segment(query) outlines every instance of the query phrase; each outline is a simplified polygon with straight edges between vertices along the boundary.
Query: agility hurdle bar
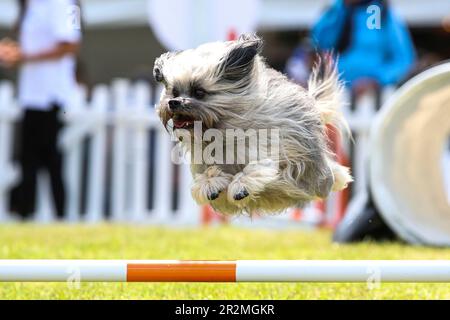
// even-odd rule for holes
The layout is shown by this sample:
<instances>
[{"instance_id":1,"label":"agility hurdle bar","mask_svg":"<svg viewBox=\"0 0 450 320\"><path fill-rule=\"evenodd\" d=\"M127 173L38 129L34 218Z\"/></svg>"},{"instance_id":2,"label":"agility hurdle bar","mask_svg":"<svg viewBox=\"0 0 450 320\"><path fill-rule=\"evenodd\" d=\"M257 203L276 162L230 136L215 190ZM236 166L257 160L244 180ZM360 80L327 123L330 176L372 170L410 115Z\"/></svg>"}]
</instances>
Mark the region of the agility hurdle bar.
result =
<instances>
[{"instance_id":1,"label":"agility hurdle bar","mask_svg":"<svg viewBox=\"0 0 450 320\"><path fill-rule=\"evenodd\" d=\"M189 261L167 260L0 260L0 282L62 282L71 281L94 282L362 282L373 281L396 282L450 282L450 260L248 260L226 261Z\"/></svg>"}]
</instances>

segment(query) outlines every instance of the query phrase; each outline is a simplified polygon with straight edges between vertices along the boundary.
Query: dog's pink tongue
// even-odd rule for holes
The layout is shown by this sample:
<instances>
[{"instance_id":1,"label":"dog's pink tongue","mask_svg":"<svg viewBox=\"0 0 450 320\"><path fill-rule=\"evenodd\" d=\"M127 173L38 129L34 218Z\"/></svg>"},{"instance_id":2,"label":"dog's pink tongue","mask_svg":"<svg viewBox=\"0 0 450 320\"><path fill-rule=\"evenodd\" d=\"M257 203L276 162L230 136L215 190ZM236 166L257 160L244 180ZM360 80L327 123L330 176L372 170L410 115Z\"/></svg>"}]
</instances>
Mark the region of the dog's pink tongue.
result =
<instances>
[{"instance_id":1,"label":"dog's pink tongue","mask_svg":"<svg viewBox=\"0 0 450 320\"><path fill-rule=\"evenodd\" d=\"M178 121L174 121L174 127L177 128L182 128L189 123L189 121L185 121L179 120Z\"/></svg>"}]
</instances>

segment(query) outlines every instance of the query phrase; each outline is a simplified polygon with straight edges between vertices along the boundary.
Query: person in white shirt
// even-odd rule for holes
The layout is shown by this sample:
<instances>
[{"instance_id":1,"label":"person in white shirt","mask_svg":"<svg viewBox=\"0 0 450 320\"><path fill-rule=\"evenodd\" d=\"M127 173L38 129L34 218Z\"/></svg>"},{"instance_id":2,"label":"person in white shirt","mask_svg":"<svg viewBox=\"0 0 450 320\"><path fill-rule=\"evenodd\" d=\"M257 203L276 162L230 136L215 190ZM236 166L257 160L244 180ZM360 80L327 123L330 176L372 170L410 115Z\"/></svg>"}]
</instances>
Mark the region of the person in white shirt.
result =
<instances>
[{"instance_id":1,"label":"person in white shirt","mask_svg":"<svg viewBox=\"0 0 450 320\"><path fill-rule=\"evenodd\" d=\"M76 0L19 0L20 12L17 27L19 38L18 46L9 44L9 53L2 56L0 51L0 61L3 65L11 67L19 64L18 96L20 105L24 108L24 117L22 123L21 156L22 180L20 188L19 212L23 218L29 217L34 210L35 206L37 171L42 168L47 170L50 177L55 207L58 218L62 218L64 214L65 200L65 190L62 175L62 157L57 145L57 139L61 127L60 113L70 102L76 86L75 72L76 56L79 50L81 38L79 18L80 9Z\"/></svg>"}]
</instances>

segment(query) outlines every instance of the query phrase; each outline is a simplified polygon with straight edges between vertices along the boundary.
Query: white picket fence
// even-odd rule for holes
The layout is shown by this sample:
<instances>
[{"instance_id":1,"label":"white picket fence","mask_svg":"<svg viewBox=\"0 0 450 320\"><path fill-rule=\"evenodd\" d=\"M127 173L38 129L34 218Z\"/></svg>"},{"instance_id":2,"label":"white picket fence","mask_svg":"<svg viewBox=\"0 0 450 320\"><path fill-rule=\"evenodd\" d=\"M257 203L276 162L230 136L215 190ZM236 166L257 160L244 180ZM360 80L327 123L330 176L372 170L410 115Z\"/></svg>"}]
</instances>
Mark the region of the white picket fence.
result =
<instances>
[{"instance_id":1,"label":"white picket fence","mask_svg":"<svg viewBox=\"0 0 450 320\"><path fill-rule=\"evenodd\" d=\"M60 138L60 143L65 155L64 163L67 193L67 222L96 222L103 221L105 217L105 202L106 176L110 175L109 219L113 221L145 222L160 224L198 224L199 210L192 200L189 193L190 174L186 165L180 165L178 184L178 209L173 211L172 204L174 168L170 156L172 142L162 126L153 109L154 103L149 86L144 83L131 84L125 80L116 80L111 87L101 85L94 88L91 100L87 101L86 92L80 89L71 106L67 108L64 117L66 126ZM9 83L1 83L0 88L0 221L11 220L7 203L11 189L20 179L20 174L17 164L12 163L12 135L14 123L21 120L21 112L13 95L13 86ZM53 209L46 175L40 174L39 181L36 222L48 222L53 220ZM153 204L152 208L148 208L148 200L150 129L156 134ZM86 192L85 211L81 210L81 198L83 169L83 143L86 137L90 137ZM109 157L110 168L106 166Z\"/></svg>"},{"instance_id":2,"label":"white picket fence","mask_svg":"<svg viewBox=\"0 0 450 320\"><path fill-rule=\"evenodd\" d=\"M153 90L145 83L132 83L127 80L121 79L113 82L111 86L100 85L95 87L89 100L85 91L81 88L64 114L65 128L60 138L61 146L64 152L64 165L67 196L66 222L100 222L106 220L105 212L109 221L177 225L199 225L201 218L200 208L191 199L189 188L191 177L187 165L181 165L177 168L172 163L170 155L173 143L157 117L153 106L159 97L151 95L151 91L160 92L157 88ZM0 86L0 221L14 221L8 205L11 190L20 179L20 171L17 163L13 162L13 131L15 123L20 121L22 113L16 101L12 84L4 81ZM375 111L375 96L367 95L360 100L353 113L348 106L343 109L354 133L356 161L352 167L355 178L354 190L358 191L365 189L366 179L364 164L367 151L369 130ZM43 223L53 221L53 209L46 174L40 174L35 221ZM153 188L149 189L150 131L154 132L153 177ZM269 223L289 221L290 215L260 220ZM88 168L87 175L83 170L86 138L89 138L87 157ZM82 183L85 179L86 193L84 211L82 207ZM233 222L237 224L246 224L250 220L240 218ZM173 195L175 191L178 196L177 206L173 207ZM333 197L330 198L329 214L333 214ZM148 199L152 192L153 205L149 208ZM178 179L174 180L176 171Z\"/></svg>"}]
</instances>

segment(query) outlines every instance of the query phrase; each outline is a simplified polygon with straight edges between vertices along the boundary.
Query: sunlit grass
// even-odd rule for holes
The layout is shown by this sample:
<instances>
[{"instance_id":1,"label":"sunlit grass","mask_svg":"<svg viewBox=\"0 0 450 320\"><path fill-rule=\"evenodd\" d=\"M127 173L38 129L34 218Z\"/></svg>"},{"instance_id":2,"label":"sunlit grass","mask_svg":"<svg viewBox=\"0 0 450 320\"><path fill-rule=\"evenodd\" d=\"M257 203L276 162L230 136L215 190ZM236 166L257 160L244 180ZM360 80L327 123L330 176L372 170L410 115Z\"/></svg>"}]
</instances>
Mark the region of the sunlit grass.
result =
<instances>
[{"instance_id":1,"label":"sunlit grass","mask_svg":"<svg viewBox=\"0 0 450 320\"><path fill-rule=\"evenodd\" d=\"M398 242L384 243L373 243L369 242L349 245L339 245L330 243L330 233L326 231L286 230L254 230L223 227L192 229L172 229L148 227L103 225L99 226L61 226L5 225L0 227L0 259L216 259L220 260L233 259L450 259L450 249L445 249L409 246ZM380 288L368 289L367 284L287 283L197 284L173 283L82 283L80 289L64 283L0 283L0 299L450 299L450 284L381 284Z\"/></svg>"}]
</instances>

